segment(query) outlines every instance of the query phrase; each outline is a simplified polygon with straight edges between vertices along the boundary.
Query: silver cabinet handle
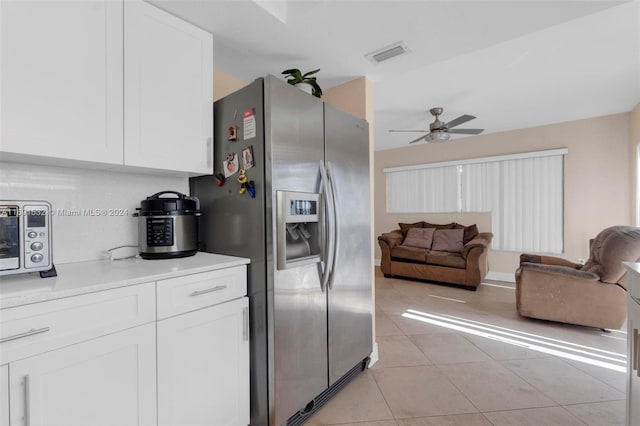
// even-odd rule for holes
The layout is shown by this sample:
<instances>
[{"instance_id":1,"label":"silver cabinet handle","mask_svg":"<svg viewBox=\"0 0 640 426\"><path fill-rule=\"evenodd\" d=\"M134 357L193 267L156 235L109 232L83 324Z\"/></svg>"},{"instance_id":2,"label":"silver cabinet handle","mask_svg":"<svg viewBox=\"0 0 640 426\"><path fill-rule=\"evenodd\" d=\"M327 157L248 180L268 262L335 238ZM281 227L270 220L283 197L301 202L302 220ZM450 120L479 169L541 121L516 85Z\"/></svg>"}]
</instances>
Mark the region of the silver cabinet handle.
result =
<instances>
[{"instance_id":1,"label":"silver cabinet handle","mask_svg":"<svg viewBox=\"0 0 640 426\"><path fill-rule=\"evenodd\" d=\"M249 338L249 314L248 307L244 307L246 308L243 308L243 341L247 341Z\"/></svg>"},{"instance_id":2,"label":"silver cabinet handle","mask_svg":"<svg viewBox=\"0 0 640 426\"><path fill-rule=\"evenodd\" d=\"M2 338L0 339L0 343L3 343L14 340L30 336L43 333L50 331L50 327L42 327L44 328L36 329L32 329L26 332L25 332L11 336Z\"/></svg>"},{"instance_id":3,"label":"silver cabinet handle","mask_svg":"<svg viewBox=\"0 0 640 426\"><path fill-rule=\"evenodd\" d=\"M227 285L222 285L203 290L191 292L190 296L197 296L209 293L218 291L223 290L227 288Z\"/></svg>"},{"instance_id":4,"label":"silver cabinet handle","mask_svg":"<svg viewBox=\"0 0 640 426\"><path fill-rule=\"evenodd\" d=\"M24 412L25 426L30 426L30 376L25 374L24 379L24 396L25 400L24 404L25 410Z\"/></svg>"}]
</instances>

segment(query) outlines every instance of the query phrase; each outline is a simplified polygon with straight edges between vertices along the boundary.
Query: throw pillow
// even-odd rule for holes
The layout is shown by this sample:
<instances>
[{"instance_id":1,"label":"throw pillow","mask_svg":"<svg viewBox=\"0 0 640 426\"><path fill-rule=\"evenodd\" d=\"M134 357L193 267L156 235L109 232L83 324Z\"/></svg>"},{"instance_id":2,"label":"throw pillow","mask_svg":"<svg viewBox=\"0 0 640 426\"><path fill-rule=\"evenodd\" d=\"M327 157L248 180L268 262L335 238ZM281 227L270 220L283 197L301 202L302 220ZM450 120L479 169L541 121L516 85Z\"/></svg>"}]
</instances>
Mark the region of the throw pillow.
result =
<instances>
[{"instance_id":1,"label":"throw pillow","mask_svg":"<svg viewBox=\"0 0 640 426\"><path fill-rule=\"evenodd\" d=\"M479 233L478 229L476 224L471 225L469 226L465 226L461 224L457 223L455 223L455 229L463 229L464 231L463 240L463 244L466 244L478 235Z\"/></svg>"},{"instance_id":2,"label":"throw pillow","mask_svg":"<svg viewBox=\"0 0 640 426\"><path fill-rule=\"evenodd\" d=\"M432 250L437 251L441 251L457 253L461 253L463 249L463 239L464 229L439 229L434 232L432 247Z\"/></svg>"},{"instance_id":3,"label":"throw pillow","mask_svg":"<svg viewBox=\"0 0 640 426\"><path fill-rule=\"evenodd\" d=\"M405 238L401 245L430 249L432 244L433 236L435 229L433 228L409 228L407 234Z\"/></svg>"},{"instance_id":4,"label":"throw pillow","mask_svg":"<svg viewBox=\"0 0 640 426\"><path fill-rule=\"evenodd\" d=\"M414 228L421 228L425 227L423 226L425 222L421 221L420 222L410 223L399 223L399 226L404 236L406 236L409 229Z\"/></svg>"}]
</instances>

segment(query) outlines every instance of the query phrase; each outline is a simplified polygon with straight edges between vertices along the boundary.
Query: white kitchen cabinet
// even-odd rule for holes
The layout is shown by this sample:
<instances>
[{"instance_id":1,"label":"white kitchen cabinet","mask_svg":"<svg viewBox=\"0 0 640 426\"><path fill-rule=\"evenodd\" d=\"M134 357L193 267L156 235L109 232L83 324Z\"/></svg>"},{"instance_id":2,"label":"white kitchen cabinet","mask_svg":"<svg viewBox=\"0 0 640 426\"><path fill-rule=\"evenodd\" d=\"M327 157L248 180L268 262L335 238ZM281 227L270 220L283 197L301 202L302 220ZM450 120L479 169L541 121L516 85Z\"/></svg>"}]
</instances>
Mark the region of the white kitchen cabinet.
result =
<instances>
[{"instance_id":1,"label":"white kitchen cabinet","mask_svg":"<svg viewBox=\"0 0 640 426\"><path fill-rule=\"evenodd\" d=\"M115 164L123 164L123 118L122 114L123 60L122 50L123 36L122 3L109 0L87 2L0 1L0 71L1 112L0 149L6 154L25 154L33 156L79 160Z\"/></svg>"},{"instance_id":2,"label":"white kitchen cabinet","mask_svg":"<svg viewBox=\"0 0 640 426\"><path fill-rule=\"evenodd\" d=\"M126 166L130 170L141 168L198 175L213 172L212 138L213 134L213 35L141 0L49 1L30 1L0 0L0 107L0 149L3 159L57 165L96 164Z\"/></svg>"},{"instance_id":3,"label":"white kitchen cabinet","mask_svg":"<svg viewBox=\"0 0 640 426\"><path fill-rule=\"evenodd\" d=\"M205 174L213 172L212 138L213 134L213 104L212 99L213 39L212 35L153 6L139 1L126 1L125 5L124 90L124 131L125 149L124 160L126 165L166 169Z\"/></svg>"},{"instance_id":4,"label":"white kitchen cabinet","mask_svg":"<svg viewBox=\"0 0 640 426\"><path fill-rule=\"evenodd\" d=\"M147 261L124 262L117 265L102 261L60 265L51 289L38 277L3 277L3 290L0 294L0 361L0 426L43 425L85 426L204 425L247 425L249 421L249 330L245 259L206 253L198 253L192 257L161 262Z\"/></svg>"},{"instance_id":5,"label":"white kitchen cabinet","mask_svg":"<svg viewBox=\"0 0 640 426\"><path fill-rule=\"evenodd\" d=\"M630 301L628 321L629 339L630 347L628 361L630 365L628 368L628 385L627 408L627 425L631 426L640 424L640 337L638 334L640 330L640 304L634 301L635 306L632 307Z\"/></svg>"},{"instance_id":6,"label":"white kitchen cabinet","mask_svg":"<svg viewBox=\"0 0 640 426\"><path fill-rule=\"evenodd\" d=\"M248 298L242 297L227 302L181 314L157 322L158 354L158 426L191 425L241 426L249 424L249 355ZM207 296L206 289L193 296L184 295L193 299ZM158 290L164 283L158 282ZM246 280L243 284L246 293ZM221 287L212 285L211 289ZM163 311L159 305L158 312Z\"/></svg>"},{"instance_id":7,"label":"white kitchen cabinet","mask_svg":"<svg viewBox=\"0 0 640 426\"><path fill-rule=\"evenodd\" d=\"M44 425L84 426L89 425L156 425L156 400L155 325L151 323L11 363L10 380L10 399L11 425Z\"/></svg>"},{"instance_id":8,"label":"white kitchen cabinet","mask_svg":"<svg viewBox=\"0 0 640 426\"><path fill-rule=\"evenodd\" d=\"M640 263L626 263L628 283L627 290L628 301L627 320L627 337L628 343L627 364L627 387L626 410L626 425L633 426L640 424Z\"/></svg>"},{"instance_id":9,"label":"white kitchen cabinet","mask_svg":"<svg viewBox=\"0 0 640 426\"><path fill-rule=\"evenodd\" d=\"M0 366L0 426L9 426L9 386L8 365L4 365Z\"/></svg>"},{"instance_id":10,"label":"white kitchen cabinet","mask_svg":"<svg viewBox=\"0 0 640 426\"><path fill-rule=\"evenodd\" d=\"M10 425L154 425L156 421L156 394L155 281L139 284L6 308L0 313L0 359L8 363Z\"/></svg>"}]
</instances>

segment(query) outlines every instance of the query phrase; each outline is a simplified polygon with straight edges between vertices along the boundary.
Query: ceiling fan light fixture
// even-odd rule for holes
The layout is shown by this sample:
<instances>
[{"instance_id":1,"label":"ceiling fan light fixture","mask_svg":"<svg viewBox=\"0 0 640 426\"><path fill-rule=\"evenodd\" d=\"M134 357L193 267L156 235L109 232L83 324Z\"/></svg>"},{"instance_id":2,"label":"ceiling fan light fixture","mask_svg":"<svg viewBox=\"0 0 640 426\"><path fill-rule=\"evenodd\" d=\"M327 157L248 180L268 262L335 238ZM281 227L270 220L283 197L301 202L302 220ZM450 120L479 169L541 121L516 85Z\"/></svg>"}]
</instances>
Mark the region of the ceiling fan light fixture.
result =
<instances>
[{"instance_id":1,"label":"ceiling fan light fixture","mask_svg":"<svg viewBox=\"0 0 640 426\"><path fill-rule=\"evenodd\" d=\"M449 133L440 131L435 131L437 132L432 132L428 134L424 137L427 142L439 143L449 141L450 137Z\"/></svg>"}]
</instances>

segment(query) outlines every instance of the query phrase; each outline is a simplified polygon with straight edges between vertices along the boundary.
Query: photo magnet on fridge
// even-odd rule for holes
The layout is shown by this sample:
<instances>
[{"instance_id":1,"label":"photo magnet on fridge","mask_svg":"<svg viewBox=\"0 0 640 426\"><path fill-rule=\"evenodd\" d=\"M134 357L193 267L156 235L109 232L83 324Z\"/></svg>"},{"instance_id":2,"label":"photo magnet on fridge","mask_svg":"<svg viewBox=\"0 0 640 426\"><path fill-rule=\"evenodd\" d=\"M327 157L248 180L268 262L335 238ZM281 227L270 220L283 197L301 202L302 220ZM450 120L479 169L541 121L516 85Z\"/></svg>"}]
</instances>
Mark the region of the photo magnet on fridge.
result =
<instances>
[{"instance_id":1,"label":"photo magnet on fridge","mask_svg":"<svg viewBox=\"0 0 640 426\"><path fill-rule=\"evenodd\" d=\"M243 169L248 169L254 166L253 151L252 146L248 146L241 151L242 155Z\"/></svg>"},{"instance_id":2,"label":"photo magnet on fridge","mask_svg":"<svg viewBox=\"0 0 640 426\"><path fill-rule=\"evenodd\" d=\"M238 172L239 166L238 157L235 152L230 152L227 156L223 163L224 167L224 173L225 179L233 175Z\"/></svg>"},{"instance_id":3,"label":"photo magnet on fridge","mask_svg":"<svg viewBox=\"0 0 640 426\"><path fill-rule=\"evenodd\" d=\"M237 126L233 125L229 125L228 128L228 140L231 141L236 141L237 139Z\"/></svg>"}]
</instances>

